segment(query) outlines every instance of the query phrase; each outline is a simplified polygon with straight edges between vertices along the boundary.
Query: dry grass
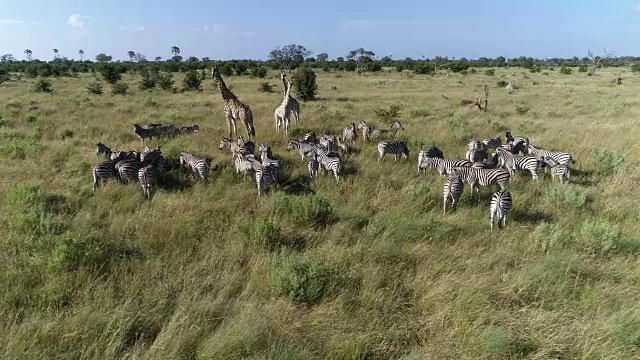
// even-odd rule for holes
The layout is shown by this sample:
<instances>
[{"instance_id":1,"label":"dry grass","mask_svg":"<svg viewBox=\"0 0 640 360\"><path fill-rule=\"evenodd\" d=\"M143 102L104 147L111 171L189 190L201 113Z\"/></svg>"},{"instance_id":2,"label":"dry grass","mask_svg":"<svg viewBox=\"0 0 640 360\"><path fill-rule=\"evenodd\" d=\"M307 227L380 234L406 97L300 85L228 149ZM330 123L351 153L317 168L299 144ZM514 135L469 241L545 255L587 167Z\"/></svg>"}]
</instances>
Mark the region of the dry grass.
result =
<instances>
[{"instance_id":1,"label":"dry grass","mask_svg":"<svg viewBox=\"0 0 640 360\"><path fill-rule=\"evenodd\" d=\"M338 186L329 175L307 185L306 170L297 154L287 153L285 136L276 133L272 110L281 102L280 83L275 73L267 80L279 86L274 94L258 92L259 79L231 77L226 82L254 110L258 141L272 144L275 155L284 161L287 180L284 186L259 199L250 178L236 175L228 153L217 149L220 137L226 134L220 97L208 79L201 94L137 90L137 78L129 77L130 95L89 95L85 88L94 78L52 79L53 93L33 93L31 80L11 81L0 85L0 167L2 171L0 218L0 270L1 357L7 359L41 358L220 359L434 359L545 358L624 359L640 357L640 294L638 201L638 158L639 79L628 73L622 86L612 85L613 74L603 71L594 76L529 73L518 69L498 69L495 75L409 76L393 73L363 76L318 72L320 101L302 103L301 130L339 131L349 122L364 119L381 127L372 110L400 103L405 131L399 135L412 149L409 161L394 163L390 157L377 164L375 145L358 143L359 153L348 157L349 173ZM441 179L433 173L415 176L419 145L437 145L449 157L463 157L467 137L502 137L507 129L542 146L571 152L577 160L571 184L562 187L546 178L535 184L524 174L511 186L515 205L504 231L489 233L489 190L483 189L479 200L470 201L467 191L456 214L442 215ZM92 195L90 167L97 162L94 143L101 141L117 149L140 148L130 124L147 122L198 123L202 132L161 142L167 155L175 160L182 150L214 157L210 184L195 183L177 170L148 207L143 205L140 187L111 184ZM461 104L462 99L476 100L486 82L492 91L487 114ZM512 94L495 86L496 78L514 82L521 88Z\"/></svg>"}]
</instances>

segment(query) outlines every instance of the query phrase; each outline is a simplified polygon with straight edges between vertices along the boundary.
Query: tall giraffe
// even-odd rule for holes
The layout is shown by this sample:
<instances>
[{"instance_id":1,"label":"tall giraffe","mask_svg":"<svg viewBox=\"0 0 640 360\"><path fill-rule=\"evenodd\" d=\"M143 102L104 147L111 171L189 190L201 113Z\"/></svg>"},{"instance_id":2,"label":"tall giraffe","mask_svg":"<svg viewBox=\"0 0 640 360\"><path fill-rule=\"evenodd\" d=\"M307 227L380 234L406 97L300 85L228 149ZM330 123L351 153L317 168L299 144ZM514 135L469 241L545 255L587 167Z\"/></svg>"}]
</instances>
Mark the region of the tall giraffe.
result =
<instances>
[{"instance_id":1,"label":"tall giraffe","mask_svg":"<svg viewBox=\"0 0 640 360\"><path fill-rule=\"evenodd\" d=\"M253 116L252 111L249 106L240 101L226 86L217 68L213 67L211 68L212 78L217 82L224 104L224 111L229 130L229 138L237 136L236 121L241 121L246 130L248 139L255 138L255 129L253 123Z\"/></svg>"},{"instance_id":2,"label":"tall giraffe","mask_svg":"<svg viewBox=\"0 0 640 360\"><path fill-rule=\"evenodd\" d=\"M285 130L285 134L288 134L290 123L290 118L293 112L291 108L292 103L290 94L292 83L290 80L285 83L286 87L285 93L283 101L280 106L275 109L274 113L276 124L277 132L284 125Z\"/></svg>"},{"instance_id":3,"label":"tall giraffe","mask_svg":"<svg viewBox=\"0 0 640 360\"><path fill-rule=\"evenodd\" d=\"M294 98L289 95L290 100L290 108L297 124L299 124L300 119L299 118L300 110L300 106L298 101ZM281 78L283 82L284 88L284 93L286 97L287 88L286 75L284 71L281 71Z\"/></svg>"}]
</instances>

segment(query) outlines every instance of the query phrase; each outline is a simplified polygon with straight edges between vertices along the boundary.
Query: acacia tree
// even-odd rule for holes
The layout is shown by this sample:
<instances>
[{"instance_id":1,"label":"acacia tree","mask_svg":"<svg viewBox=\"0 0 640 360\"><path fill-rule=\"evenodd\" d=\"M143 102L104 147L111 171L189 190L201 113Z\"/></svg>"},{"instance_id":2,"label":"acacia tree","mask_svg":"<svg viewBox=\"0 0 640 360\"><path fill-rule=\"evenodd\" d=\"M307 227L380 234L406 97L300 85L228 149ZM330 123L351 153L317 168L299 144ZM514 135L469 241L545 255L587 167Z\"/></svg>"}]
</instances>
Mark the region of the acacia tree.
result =
<instances>
[{"instance_id":1,"label":"acacia tree","mask_svg":"<svg viewBox=\"0 0 640 360\"><path fill-rule=\"evenodd\" d=\"M612 53L607 51L605 48L603 56L594 56L590 49L588 51L588 57L589 59L592 63L592 67L591 71L589 71L588 75L590 76L594 75L597 69L603 67L604 63L608 61L611 57Z\"/></svg>"},{"instance_id":2,"label":"acacia tree","mask_svg":"<svg viewBox=\"0 0 640 360\"><path fill-rule=\"evenodd\" d=\"M129 57L131 62L135 61L134 60L135 55L136 55L135 51L130 50L130 51L127 52L127 53Z\"/></svg>"},{"instance_id":3,"label":"acacia tree","mask_svg":"<svg viewBox=\"0 0 640 360\"><path fill-rule=\"evenodd\" d=\"M353 50L347 55L347 59L350 60L354 60L356 63L356 69L359 73L361 70L361 65L363 61L368 61L373 60L374 56L375 58L375 53L371 51L367 50L363 48L360 48Z\"/></svg>"},{"instance_id":4,"label":"acacia tree","mask_svg":"<svg viewBox=\"0 0 640 360\"><path fill-rule=\"evenodd\" d=\"M327 53L321 53L316 56L316 60L319 62L327 62L329 57Z\"/></svg>"},{"instance_id":5,"label":"acacia tree","mask_svg":"<svg viewBox=\"0 0 640 360\"><path fill-rule=\"evenodd\" d=\"M59 50L55 48L53 49L54 55L54 59L57 59L58 57Z\"/></svg>"},{"instance_id":6,"label":"acacia tree","mask_svg":"<svg viewBox=\"0 0 640 360\"><path fill-rule=\"evenodd\" d=\"M182 60L182 58L180 55L181 51L179 47L175 46L172 46L171 48L172 56L173 54L172 59L177 62L178 62Z\"/></svg>"},{"instance_id":7,"label":"acacia tree","mask_svg":"<svg viewBox=\"0 0 640 360\"><path fill-rule=\"evenodd\" d=\"M109 62L112 60L112 56L104 54L105 53L101 53L97 55L96 54L95 60L98 62Z\"/></svg>"},{"instance_id":8,"label":"acacia tree","mask_svg":"<svg viewBox=\"0 0 640 360\"><path fill-rule=\"evenodd\" d=\"M301 45L291 44L281 47L279 47L271 51L269 55L270 59L276 61L285 65L287 69L291 70L299 65L304 62L305 57L306 57L313 53Z\"/></svg>"},{"instance_id":9,"label":"acacia tree","mask_svg":"<svg viewBox=\"0 0 640 360\"><path fill-rule=\"evenodd\" d=\"M32 57L32 50L28 49L26 49L25 48L24 53L27 57L27 60L30 61L31 61Z\"/></svg>"},{"instance_id":10,"label":"acacia tree","mask_svg":"<svg viewBox=\"0 0 640 360\"><path fill-rule=\"evenodd\" d=\"M84 52L81 48L78 52L80 56L80 61L83 61L83 58Z\"/></svg>"}]
</instances>

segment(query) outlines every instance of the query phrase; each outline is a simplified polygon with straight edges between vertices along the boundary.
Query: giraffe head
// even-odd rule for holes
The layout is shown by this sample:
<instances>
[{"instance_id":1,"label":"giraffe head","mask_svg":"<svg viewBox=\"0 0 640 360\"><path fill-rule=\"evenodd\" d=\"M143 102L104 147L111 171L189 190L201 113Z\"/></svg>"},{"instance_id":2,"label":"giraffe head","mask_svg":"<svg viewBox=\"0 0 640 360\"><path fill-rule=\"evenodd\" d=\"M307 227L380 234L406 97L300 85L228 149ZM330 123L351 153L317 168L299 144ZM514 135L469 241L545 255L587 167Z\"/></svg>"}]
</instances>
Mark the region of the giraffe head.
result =
<instances>
[{"instance_id":1,"label":"giraffe head","mask_svg":"<svg viewBox=\"0 0 640 360\"><path fill-rule=\"evenodd\" d=\"M280 78L283 80L285 80L286 76L286 74L284 70L281 70L280 74Z\"/></svg>"},{"instance_id":2,"label":"giraffe head","mask_svg":"<svg viewBox=\"0 0 640 360\"><path fill-rule=\"evenodd\" d=\"M211 75L214 80L220 80L221 78L218 69L216 67L212 66L210 69Z\"/></svg>"}]
</instances>

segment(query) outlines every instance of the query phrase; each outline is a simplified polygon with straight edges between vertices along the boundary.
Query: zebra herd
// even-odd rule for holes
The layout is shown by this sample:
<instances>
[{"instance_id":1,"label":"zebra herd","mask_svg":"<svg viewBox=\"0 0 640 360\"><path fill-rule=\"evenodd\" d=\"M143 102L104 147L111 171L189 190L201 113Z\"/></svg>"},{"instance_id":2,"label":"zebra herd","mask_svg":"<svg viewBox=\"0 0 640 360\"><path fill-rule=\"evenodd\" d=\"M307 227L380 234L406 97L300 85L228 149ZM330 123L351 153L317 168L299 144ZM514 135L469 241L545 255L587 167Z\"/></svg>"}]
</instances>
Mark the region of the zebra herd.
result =
<instances>
[{"instance_id":1,"label":"zebra herd","mask_svg":"<svg viewBox=\"0 0 640 360\"><path fill-rule=\"evenodd\" d=\"M417 173L433 168L446 179L443 188L443 213L447 213L448 203L454 212L459 204L465 182L469 185L472 197L483 187L498 186L500 190L492 195L490 209L490 221L492 231L495 222L500 227L505 226L507 214L512 207L512 197L507 185L514 180L519 172L529 172L534 180L538 180L541 171L547 168L553 179L565 183L570 177L570 164L576 163L570 153L546 150L533 144L525 136L513 136L507 130L504 143L500 137L482 140L472 139L468 144L464 159L445 158L443 152L434 146L419 151ZM316 178L321 168L325 174L332 173L337 183L343 177L344 159L351 151L361 129L363 141L377 139L378 163L387 154L394 155L395 161L409 157L410 150L406 142L393 139L398 131L404 131L404 126L395 119L389 129L374 129L364 121L349 124L342 130L342 136L326 133L318 138L314 132L307 133L300 139L289 138L286 150L300 153L302 162L307 157L311 158L306 164L310 179ZM157 185L157 179L168 164L159 145L152 151L146 146L142 153L131 150L125 151L112 150L102 143L97 143L97 154L103 154L108 160L93 167L93 185L94 191L111 179L123 184L138 181L146 198L151 199ZM259 145L259 157L255 156L256 145L240 136L235 140L226 137L221 139L219 150L229 149L237 173L252 174L256 184L259 196L268 191L271 184L280 185L281 169L280 162L274 157L271 147L264 144ZM163 136L191 133L199 131L198 125L177 127L170 124L149 124L143 127L134 123L134 132L142 141ZM212 160L186 152L180 152L179 166L189 168L192 177L207 182Z\"/></svg>"},{"instance_id":2,"label":"zebra herd","mask_svg":"<svg viewBox=\"0 0 640 360\"><path fill-rule=\"evenodd\" d=\"M447 204L450 203L453 210L457 208L466 181L471 189L471 197L478 192L481 186L499 185L500 190L492 195L490 209L490 224L493 231L494 221L501 227L505 226L507 214L512 207L512 197L507 185L515 178L518 171L530 172L533 180L538 180L541 170L548 169L551 174L552 180L558 179L563 184L569 180L570 172L569 165L576 163L570 153L546 150L532 144L527 137L520 136L514 137L509 130L505 135L506 141L503 143L500 137L479 141L473 138L468 144L468 148L464 159L445 159L441 150L434 146L421 150L418 156L418 175L422 169L426 174L427 168L435 168L441 176L447 176L443 189L443 213L447 213ZM489 154L491 148L493 153Z\"/></svg>"}]
</instances>

